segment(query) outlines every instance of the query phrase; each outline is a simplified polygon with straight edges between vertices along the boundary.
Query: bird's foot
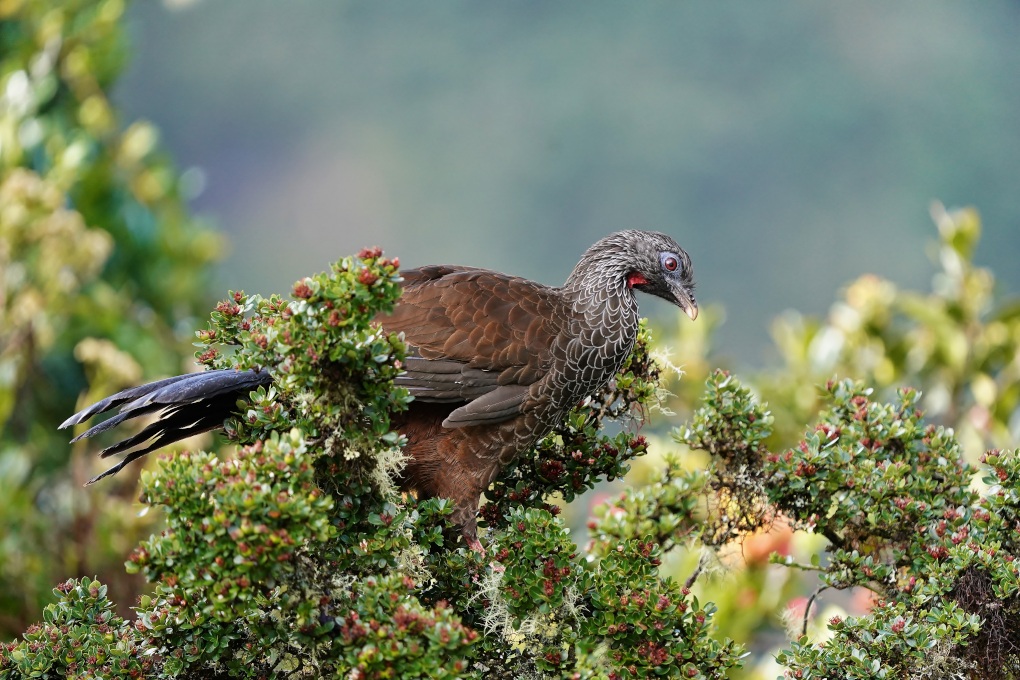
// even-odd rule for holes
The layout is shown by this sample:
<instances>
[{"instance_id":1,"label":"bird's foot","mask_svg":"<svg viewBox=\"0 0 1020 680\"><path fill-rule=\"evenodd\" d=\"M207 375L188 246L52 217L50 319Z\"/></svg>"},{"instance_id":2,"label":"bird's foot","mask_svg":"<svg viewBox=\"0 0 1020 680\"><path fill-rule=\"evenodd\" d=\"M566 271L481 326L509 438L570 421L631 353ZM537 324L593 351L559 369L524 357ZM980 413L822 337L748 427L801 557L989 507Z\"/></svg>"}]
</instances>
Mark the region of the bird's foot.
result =
<instances>
[{"instance_id":1,"label":"bird's foot","mask_svg":"<svg viewBox=\"0 0 1020 680\"><path fill-rule=\"evenodd\" d=\"M465 540L468 546L471 550L479 553L482 557L486 557L486 552L484 548L480 542L477 537L465 537Z\"/></svg>"}]
</instances>

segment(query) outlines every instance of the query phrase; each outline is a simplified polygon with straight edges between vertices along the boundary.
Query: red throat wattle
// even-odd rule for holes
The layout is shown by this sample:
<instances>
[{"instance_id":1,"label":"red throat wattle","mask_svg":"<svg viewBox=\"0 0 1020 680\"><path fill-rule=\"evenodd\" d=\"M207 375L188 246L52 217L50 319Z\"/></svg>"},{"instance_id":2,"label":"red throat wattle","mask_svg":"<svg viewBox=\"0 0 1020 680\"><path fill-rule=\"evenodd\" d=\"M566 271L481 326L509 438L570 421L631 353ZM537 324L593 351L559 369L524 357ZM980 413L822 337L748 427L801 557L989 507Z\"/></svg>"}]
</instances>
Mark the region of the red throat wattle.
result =
<instances>
[{"instance_id":1,"label":"red throat wattle","mask_svg":"<svg viewBox=\"0 0 1020 680\"><path fill-rule=\"evenodd\" d=\"M641 274L637 272L630 272L627 276L627 284L628 288L632 288L637 285L642 285L648 283L647 279Z\"/></svg>"}]
</instances>

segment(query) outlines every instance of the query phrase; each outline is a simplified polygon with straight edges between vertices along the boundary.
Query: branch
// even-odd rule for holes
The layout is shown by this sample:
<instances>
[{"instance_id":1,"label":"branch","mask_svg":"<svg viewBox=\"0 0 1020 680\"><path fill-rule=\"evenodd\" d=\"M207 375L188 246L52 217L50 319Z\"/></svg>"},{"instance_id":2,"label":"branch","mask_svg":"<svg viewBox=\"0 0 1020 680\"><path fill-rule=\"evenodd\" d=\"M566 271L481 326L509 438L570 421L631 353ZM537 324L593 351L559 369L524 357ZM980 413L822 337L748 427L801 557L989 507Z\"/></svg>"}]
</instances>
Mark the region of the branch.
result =
<instances>
[{"instance_id":1,"label":"branch","mask_svg":"<svg viewBox=\"0 0 1020 680\"><path fill-rule=\"evenodd\" d=\"M795 568L806 571L823 572L828 572L828 569L823 567L814 565L797 562L787 559L775 562L778 564L789 567Z\"/></svg>"},{"instance_id":2,"label":"branch","mask_svg":"<svg viewBox=\"0 0 1020 680\"><path fill-rule=\"evenodd\" d=\"M690 589L707 564L709 558L703 553L699 560L698 566L685 583L684 588Z\"/></svg>"},{"instance_id":3,"label":"branch","mask_svg":"<svg viewBox=\"0 0 1020 680\"><path fill-rule=\"evenodd\" d=\"M818 587L810 597L805 608L802 630L802 636L806 636L807 629L810 612L815 601L821 592L829 588L829 586L824 585Z\"/></svg>"}]
</instances>

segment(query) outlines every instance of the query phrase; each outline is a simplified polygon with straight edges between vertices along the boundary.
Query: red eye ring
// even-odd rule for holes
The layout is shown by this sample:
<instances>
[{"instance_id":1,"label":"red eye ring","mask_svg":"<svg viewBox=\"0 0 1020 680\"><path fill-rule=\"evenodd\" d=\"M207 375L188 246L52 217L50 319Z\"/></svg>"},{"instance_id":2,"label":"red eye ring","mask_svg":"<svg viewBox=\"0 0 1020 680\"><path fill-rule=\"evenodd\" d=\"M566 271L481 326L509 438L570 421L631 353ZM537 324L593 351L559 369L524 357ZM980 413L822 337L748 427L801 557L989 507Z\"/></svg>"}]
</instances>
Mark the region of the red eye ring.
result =
<instances>
[{"instance_id":1,"label":"red eye ring","mask_svg":"<svg viewBox=\"0 0 1020 680\"><path fill-rule=\"evenodd\" d=\"M663 259L663 266L666 270L671 272L676 270L678 268L679 264L678 260L672 256L668 256Z\"/></svg>"}]
</instances>

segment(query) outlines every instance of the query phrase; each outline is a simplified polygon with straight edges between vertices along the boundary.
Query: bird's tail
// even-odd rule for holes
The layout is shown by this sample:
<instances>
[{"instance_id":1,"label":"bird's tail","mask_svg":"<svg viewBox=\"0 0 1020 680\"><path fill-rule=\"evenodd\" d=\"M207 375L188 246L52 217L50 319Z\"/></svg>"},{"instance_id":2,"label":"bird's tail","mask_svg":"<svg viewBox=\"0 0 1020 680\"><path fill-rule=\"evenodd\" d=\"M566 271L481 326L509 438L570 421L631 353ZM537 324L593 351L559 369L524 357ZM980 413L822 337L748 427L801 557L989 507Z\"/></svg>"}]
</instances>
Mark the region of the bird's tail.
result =
<instances>
[{"instance_id":1,"label":"bird's tail","mask_svg":"<svg viewBox=\"0 0 1020 680\"><path fill-rule=\"evenodd\" d=\"M106 398L76 413L60 425L61 430L86 421L95 415L119 408L117 415L92 427L70 441L74 442L110 430L126 420L152 413L157 413L157 419L136 434L106 448L99 455L104 458L146 444L143 448L131 451L116 465L87 482L86 486L119 471L130 462L154 450L190 436L219 428L236 409L237 400L245 397L258 386L267 385L273 380L267 371L223 369L172 377L123 391Z\"/></svg>"}]
</instances>

